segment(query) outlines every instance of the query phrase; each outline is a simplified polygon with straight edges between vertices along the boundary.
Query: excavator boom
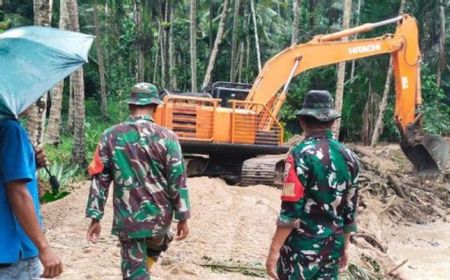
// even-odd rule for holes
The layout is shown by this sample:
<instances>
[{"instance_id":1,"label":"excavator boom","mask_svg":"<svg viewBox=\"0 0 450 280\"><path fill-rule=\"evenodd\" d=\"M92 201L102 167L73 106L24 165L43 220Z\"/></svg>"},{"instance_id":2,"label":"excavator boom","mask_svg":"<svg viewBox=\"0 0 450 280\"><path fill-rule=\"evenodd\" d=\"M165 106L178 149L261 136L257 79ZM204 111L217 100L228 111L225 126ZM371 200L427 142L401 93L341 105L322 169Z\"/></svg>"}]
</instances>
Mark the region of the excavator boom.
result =
<instances>
[{"instance_id":1,"label":"excavator boom","mask_svg":"<svg viewBox=\"0 0 450 280\"><path fill-rule=\"evenodd\" d=\"M422 101L420 83L420 54L417 25L415 19L407 15L404 15L377 23L370 23L357 27L331 34L315 36L310 42L291 47L278 54L267 62L257 78L247 98L248 104L247 108L253 108L250 102L266 104L272 115L277 116L285 100L290 80L305 71L322 66L384 54L392 54L394 73L396 85L395 121L402 137L401 148L420 174L439 173L445 166L448 160L448 144L443 138L436 135L423 134L421 130L421 117L420 110ZM367 32L377 27L392 23L398 23L395 33L375 38L346 41L340 41L344 37L363 32ZM272 122L266 122L266 129L270 129Z\"/></svg>"}]
</instances>

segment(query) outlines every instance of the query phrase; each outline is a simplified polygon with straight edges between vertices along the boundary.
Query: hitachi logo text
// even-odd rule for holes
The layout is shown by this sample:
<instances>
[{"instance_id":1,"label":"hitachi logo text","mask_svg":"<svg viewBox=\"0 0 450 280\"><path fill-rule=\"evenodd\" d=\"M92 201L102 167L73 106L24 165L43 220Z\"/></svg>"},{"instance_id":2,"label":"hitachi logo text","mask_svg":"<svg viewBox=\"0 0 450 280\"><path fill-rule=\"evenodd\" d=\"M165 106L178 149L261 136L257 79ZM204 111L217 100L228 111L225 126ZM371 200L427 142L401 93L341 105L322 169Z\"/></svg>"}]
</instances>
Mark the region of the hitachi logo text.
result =
<instances>
[{"instance_id":1,"label":"hitachi logo text","mask_svg":"<svg viewBox=\"0 0 450 280\"><path fill-rule=\"evenodd\" d=\"M356 54L373 52L381 50L381 45L379 44L371 44L373 45L369 45L352 47L349 48L349 54Z\"/></svg>"}]
</instances>

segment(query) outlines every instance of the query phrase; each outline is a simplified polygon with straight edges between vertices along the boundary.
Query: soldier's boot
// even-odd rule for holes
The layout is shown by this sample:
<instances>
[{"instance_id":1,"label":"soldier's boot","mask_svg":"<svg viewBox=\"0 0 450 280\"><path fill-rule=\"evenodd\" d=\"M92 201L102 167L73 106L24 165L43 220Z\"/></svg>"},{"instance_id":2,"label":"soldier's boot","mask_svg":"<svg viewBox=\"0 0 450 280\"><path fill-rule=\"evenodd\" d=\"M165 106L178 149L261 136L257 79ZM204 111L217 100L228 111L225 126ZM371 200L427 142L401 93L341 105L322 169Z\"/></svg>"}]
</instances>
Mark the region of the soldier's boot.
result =
<instances>
[{"instance_id":1,"label":"soldier's boot","mask_svg":"<svg viewBox=\"0 0 450 280\"><path fill-rule=\"evenodd\" d=\"M162 252L166 251L167 250L170 243L173 239L173 235L169 233L167 233L167 234L161 237L153 237L148 239L147 244L147 264L149 271L150 271L153 266L157 261Z\"/></svg>"}]
</instances>

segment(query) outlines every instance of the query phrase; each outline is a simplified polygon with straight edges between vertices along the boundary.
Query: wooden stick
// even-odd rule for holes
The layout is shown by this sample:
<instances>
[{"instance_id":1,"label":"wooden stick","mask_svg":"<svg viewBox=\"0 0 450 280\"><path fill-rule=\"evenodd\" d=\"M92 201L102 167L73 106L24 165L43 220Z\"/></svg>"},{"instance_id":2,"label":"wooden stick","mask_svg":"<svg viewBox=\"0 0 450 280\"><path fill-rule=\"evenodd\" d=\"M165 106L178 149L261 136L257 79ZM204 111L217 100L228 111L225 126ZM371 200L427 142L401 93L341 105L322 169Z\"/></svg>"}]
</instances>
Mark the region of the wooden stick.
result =
<instances>
[{"instance_id":1,"label":"wooden stick","mask_svg":"<svg viewBox=\"0 0 450 280\"><path fill-rule=\"evenodd\" d=\"M388 276L392 276L393 271L394 272L403 266L408 262L408 259L405 259L403 262L396 266L387 273Z\"/></svg>"}]
</instances>

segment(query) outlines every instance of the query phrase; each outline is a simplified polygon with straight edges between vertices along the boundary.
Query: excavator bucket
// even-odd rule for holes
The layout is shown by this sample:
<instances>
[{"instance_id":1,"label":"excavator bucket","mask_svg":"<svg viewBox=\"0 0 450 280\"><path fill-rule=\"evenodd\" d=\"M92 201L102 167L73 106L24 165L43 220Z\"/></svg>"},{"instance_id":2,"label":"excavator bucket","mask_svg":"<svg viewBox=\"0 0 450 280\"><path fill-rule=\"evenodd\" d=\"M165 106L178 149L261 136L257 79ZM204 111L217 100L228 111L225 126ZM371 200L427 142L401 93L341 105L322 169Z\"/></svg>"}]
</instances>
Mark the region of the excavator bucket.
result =
<instances>
[{"instance_id":1,"label":"excavator bucket","mask_svg":"<svg viewBox=\"0 0 450 280\"><path fill-rule=\"evenodd\" d=\"M435 175L441 173L446 167L449 157L449 144L443 137L426 133L418 139L422 139L418 143L410 145L410 141L403 139L400 145L402 150L409 160L412 163L419 175Z\"/></svg>"}]
</instances>

